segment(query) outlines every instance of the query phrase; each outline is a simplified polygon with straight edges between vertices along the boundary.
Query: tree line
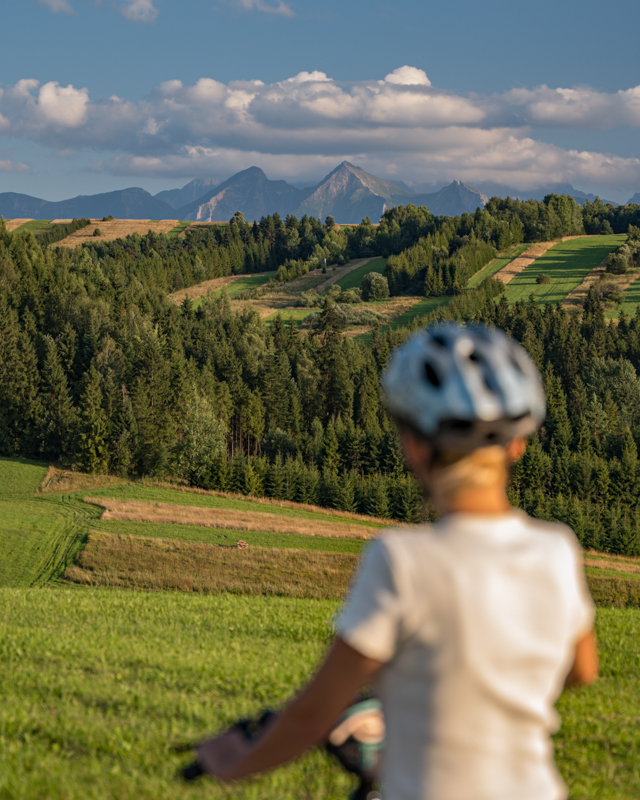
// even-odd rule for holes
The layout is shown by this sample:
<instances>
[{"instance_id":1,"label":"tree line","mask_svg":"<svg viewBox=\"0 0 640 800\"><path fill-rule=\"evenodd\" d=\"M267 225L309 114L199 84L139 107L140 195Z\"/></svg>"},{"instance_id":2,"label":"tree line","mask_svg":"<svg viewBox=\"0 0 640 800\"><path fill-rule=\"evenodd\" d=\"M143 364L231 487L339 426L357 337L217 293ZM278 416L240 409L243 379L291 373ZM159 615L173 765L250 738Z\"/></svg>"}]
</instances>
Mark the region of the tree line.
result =
<instances>
[{"instance_id":1,"label":"tree line","mask_svg":"<svg viewBox=\"0 0 640 800\"><path fill-rule=\"evenodd\" d=\"M206 300L196 311L188 300L179 308L166 297L166 280L173 266L159 252L173 247L171 238L149 235L70 250L43 246L30 234L8 233L0 223L0 454L63 462L88 471L181 478L196 486L244 491L410 520L422 514L417 487L402 463L395 430L384 409L378 381L392 348L411 332L376 329L370 345L343 336L344 316L330 297L325 298L317 327L306 335L279 319L269 327L251 310L233 313L225 297ZM539 437L534 437L514 475L512 500L535 515L565 520L576 529L584 545L640 555L640 530L638 448L640 441L640 316L607 323L601 301L592 290L579 317L557 306L538 307L533 301L509 307L496 281L487 281L478 288L458 295L427 319L478 319L504 328L527 348L543 373L549 399L549 417ZM255 243L254 228L238 219L229 226L194 232L195 241L177 247L183 257L229 250L244 241ZM392 208L391 220L406 219L408 233L397 223L410 248L423 238L424 212ZM473 231L477 242L489 242L477 226L453 252L469 247ZM630 224L624 210L615 225ZM203 246L209 236L217 237L215 246ZM459 232L462 219L446 224ZM333 227L322 225L322 237Z\"/></svg>"}]
</instances>

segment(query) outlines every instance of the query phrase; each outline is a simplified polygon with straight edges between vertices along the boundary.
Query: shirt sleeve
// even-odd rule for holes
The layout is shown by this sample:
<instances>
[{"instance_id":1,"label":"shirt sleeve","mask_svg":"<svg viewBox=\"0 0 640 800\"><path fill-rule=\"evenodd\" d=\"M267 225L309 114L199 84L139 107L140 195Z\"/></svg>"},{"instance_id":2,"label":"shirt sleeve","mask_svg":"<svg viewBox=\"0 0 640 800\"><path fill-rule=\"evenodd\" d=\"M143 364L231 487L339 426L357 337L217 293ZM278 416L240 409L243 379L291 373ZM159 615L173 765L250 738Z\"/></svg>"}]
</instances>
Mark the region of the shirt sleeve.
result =
<instances>
[{"instance_id":1,"label":"shirt sleeve","mask_svg":"<svg viewBox=\"0 0 640 800\"><path fill-rule=\"evenodd\" d=\"M398 577L394 570L389 551L383 540L378 540L368 548L349 596L337 620L337 634L348 644L363 655L384 663L392 659L397 649L402 616Z\"/></svg>"}]
</instances>

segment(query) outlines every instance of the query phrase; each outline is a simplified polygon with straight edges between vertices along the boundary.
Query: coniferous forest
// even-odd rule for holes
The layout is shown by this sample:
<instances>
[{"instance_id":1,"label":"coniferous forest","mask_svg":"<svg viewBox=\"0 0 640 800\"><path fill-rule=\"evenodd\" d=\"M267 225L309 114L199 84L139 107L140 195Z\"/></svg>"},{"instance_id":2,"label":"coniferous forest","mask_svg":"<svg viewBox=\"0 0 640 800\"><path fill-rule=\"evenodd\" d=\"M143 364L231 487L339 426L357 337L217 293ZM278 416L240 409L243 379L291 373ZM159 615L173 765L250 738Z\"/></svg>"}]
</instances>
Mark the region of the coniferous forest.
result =
<instances>
[{"instance_id":1,"label":"coniferous forest","mask_svg":"<svg viewBox=\"0 0 640 800\"><path fill-rule=\"evenodd\" d=\"M329 296L324 299L319 325L306 335L280 318L269 326L252 310L233 312L225 294L195 307L188 301L177 307L167 293L215 277L277 270L282 282L317 266L324 257L331 262L372 255L389 256L386 275L391 294L455 295L447 307L413 323L414 328L433 319L476 319L502 327L527 348L543 373L550 408L547 422L514 471L512 501L536 516L567 521L585 546L640 556L640 466L640 314L607 323L599 295L591 291L580 314L524 301L509 308L499 283L489 280L472 290L463 289L469 278L500 251L520 242L541 241L577 233L633 233L640 224L640 206L614 207L597 201L581 207L570 198L550 196L544 202L491 199L485 209L457 218L435 217L424 208L398 207L385 212L380 225L336 226L332 220L270 216L251 226L236 214L229 225L190 230L183 238L149 233L112 242L96 241L72 251L25 233L8 233L0 221L0 454L57 461L86 471L183 479L194 486L270 496L406 520L430 515L402 461L395 431L384 410L378 380L391 350L412 331L376 328L369 343L343 336L343 316Z\"/></svg>"}]
</instances>

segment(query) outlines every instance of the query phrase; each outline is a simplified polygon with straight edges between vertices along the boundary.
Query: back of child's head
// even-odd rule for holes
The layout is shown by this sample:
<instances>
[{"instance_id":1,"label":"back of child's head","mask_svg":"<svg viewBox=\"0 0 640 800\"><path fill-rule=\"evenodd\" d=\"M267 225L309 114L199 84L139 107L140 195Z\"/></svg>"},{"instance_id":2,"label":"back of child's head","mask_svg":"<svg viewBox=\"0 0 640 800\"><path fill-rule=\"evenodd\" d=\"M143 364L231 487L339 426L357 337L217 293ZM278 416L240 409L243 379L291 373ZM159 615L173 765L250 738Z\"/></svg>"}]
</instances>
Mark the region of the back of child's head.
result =
<instances>
[{"instance_id":1,"label":"back of child's head","mask_svg":"<svg viewBox=\"0 0 640 800\"><path fill-rule=\"evenodd\" d=\"M528 436L539 427L545 417L546 403L541 378L535 365L524 349L501 330L478 324L441 323L422 330L394 351L382 380L389 411L401 427L428 441L433 449L433 465L438 467L443 490L454 493L458 486L481 489L497 480L506 481L507 463L504 447L514 439Z\"/></svg>"}]
</instances>

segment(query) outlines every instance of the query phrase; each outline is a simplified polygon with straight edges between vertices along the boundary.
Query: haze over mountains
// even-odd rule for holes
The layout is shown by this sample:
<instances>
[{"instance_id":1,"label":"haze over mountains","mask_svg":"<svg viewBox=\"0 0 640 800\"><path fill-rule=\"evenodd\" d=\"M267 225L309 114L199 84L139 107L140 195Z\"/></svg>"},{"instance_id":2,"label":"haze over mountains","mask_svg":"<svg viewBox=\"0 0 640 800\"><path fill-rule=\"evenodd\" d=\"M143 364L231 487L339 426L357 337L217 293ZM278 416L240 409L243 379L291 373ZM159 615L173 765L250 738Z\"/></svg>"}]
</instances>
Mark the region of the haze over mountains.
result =
<instances>
[{"instance_id":1,"label":"haze over mountains","mask_svg":"<svg viewBox=\"0 0 640 800\"><path fill-rule=\"evenodd\" d=\"M0 193L0 216L7 218L27 218L50 219L80 217L99 218L110 215L123 219L176 219L208 222L229 220L239 210L249 222L277 212L282 216L293 214L299 218L306 215L324 219L331 214L338 223L358 223L366 216L376 223L387 208L409 203L425 206L436 215L456 215L473 212L486 204L489 195L541 199L550 192L572 195L580 204L596 197L575 189L569 184L558 184L525 192L490 184L482 187L486 193L457 180L435 192L415 194L404 184L396 184L373 175L345 161L315 186L299 188L281 180L270 180L260 168L254 166L240 172L221 182L213 178L195 179L180 189L164 190L153 196L140 187L52 202L18 193ZM640 202L639 192L628 202Z\"/></svg>"}]
</instances>

